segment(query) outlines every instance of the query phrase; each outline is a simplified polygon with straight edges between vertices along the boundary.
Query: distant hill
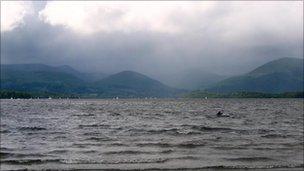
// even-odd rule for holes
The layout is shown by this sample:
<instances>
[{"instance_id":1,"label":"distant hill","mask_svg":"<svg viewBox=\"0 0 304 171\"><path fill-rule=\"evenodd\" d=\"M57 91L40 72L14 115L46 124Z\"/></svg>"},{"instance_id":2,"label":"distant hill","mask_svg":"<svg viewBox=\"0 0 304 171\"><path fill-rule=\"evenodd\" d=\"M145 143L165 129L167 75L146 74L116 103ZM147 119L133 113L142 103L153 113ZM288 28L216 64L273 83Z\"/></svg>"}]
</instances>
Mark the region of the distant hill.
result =
<instances>
[{"instance_id":1,"label":"distant hill","mask_svg":"<svg viewBox=\"0 0 304 171\"><path fill-rule=\"evenodd\" d=\"M18 90L16 91L41 92L45 91L49 92L68 93L82 93L86 91L85 81L76 76L79 72L70 67L64 66L54 67L42 64L16 64L12 65L1 65L1 89Z\"/></svg>"},{"instance_id":2,"label":"distant hill","mask_svg":"<svg viewBox=\"0 0 304 171\"><path fill-rule=\"evenodd\" d=\"M218 82L228 77L224 76L209 72L199 69L190 69L188 70L182 71L174 75L168 76L167 81L170 86L182 89L193 90L201 90L206 88L212 85L213 84Z\"/></svg>"},{"instance_id":3,"label":"distant hill","mask_svg":"<svg viewBox=\"0 0 304 171\"><path fill-rule=\"evenodd\" d=\"M94 87L98 90L99 96L104 97L117 97L115 96L122 97L172 97L177 95L181 91L167 86L156 80L150 78L142 74L132 71L124 71L116 74L111 75L101 80L94 83Z\"/></svg>"},{"instance_id":4,"label":"distant hill","mask_svg":"<svg viewBox=\"0 0 304 171\"><path fill-rule=\"evenodd\" d=\"M109 98L118 97L173 97L182 91L167 86L158 81L136 72L128 71L121 72L107 77L101 73L82 73L66 65L55 67L42 64L14 64L12 65L1 65L1 90L24 92L30 93L33 92L40 94L39 92L50 93L56 93L59 97L58 93L74 95L80 95L83 97L90 97L94 98L103 97Z\"/></svg>"},{"instance_id":5,"label":"distant hill","mask_svg":"<svg viewBox=\"0 0 304 171\"><path fill-rule=\"evenodd\" d=\"M1 71L5 72L8 71L14 71L27 72L50 72L63 73L67 74L72 75L84 81L94 82L95 81L105 78L107 75L103 73L99 72L100 73L86 73L80 72L71 67L67 65L57 66L51 66L43 64L8 64L4 65L1 65Z\"/></svg>"},{"instance_id":6,"label":"distant hill","mask_svg":"<svg viewBox=\"0 0 304 171\"><path fill-rule=\"evenodd\" d=\"M219 82L210 88L205 89L210 92L221 93L228 93L242 91L256 92L275 93L290 92L303 91L303 59L293 58L280 58L282 59L275 60L267 63L261 66L246 74L239 76L232 77Z\"/></svg>"}]
</instances>

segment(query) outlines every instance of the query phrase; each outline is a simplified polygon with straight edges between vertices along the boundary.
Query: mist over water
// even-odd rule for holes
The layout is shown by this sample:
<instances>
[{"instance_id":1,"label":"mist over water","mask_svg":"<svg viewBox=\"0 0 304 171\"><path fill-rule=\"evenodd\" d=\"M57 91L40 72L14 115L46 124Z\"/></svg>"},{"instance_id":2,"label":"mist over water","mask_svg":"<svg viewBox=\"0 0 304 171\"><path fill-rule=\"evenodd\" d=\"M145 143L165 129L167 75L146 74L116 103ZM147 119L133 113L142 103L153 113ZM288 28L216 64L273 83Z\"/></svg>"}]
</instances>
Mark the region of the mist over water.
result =
<instances>
[{"instance_id":1,"label":"mist over water","mask_svg":"<svg viewBox=\"0 0 304 171\"><path fill-rule=\"evenodd\" d=\"M182 99L178 100L170 99L144 100L140 99L104 100L1 100L1 170L29 168L36 170L52 168L65 169L150 169L173 169L182 168L186 169L213 168L295 168L303 167L303 99L216 99L198 100ZM223 108L225 114L229 114L230 118L218 118L215 113Z\"/></svg>"}]
</instances>

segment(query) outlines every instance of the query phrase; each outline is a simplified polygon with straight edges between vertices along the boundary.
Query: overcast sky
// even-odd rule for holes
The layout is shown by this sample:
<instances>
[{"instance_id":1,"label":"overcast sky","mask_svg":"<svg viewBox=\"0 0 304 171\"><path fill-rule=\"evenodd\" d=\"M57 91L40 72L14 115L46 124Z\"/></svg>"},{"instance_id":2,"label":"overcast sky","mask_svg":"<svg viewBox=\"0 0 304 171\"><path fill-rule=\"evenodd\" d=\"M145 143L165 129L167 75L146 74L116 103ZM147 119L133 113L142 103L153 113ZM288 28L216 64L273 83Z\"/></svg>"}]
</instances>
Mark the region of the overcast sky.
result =
<instances>
[{"instance_id":1,"label":"overcast sky","mask_svg":"<svg viewBox=\"0 0 304 171\"><path fill-rule=\"evenodd\" d=\"M204 1L184 2L180 1L160 2L154 1L150 2L138 1L115 2L95 1L52 1L46 2L14 1L1 1L1 63L42 63L54 65L68 65L83 71L100 71L110 73L126 70L133 70L157 77L190 69L199 69L222 74L238 74L246 72L263 63L282 57L292 57L303 58L303 1L276 1L256 2L252 1L246 2L218 1L202 2Z\"/></svg>"}]
</instances>

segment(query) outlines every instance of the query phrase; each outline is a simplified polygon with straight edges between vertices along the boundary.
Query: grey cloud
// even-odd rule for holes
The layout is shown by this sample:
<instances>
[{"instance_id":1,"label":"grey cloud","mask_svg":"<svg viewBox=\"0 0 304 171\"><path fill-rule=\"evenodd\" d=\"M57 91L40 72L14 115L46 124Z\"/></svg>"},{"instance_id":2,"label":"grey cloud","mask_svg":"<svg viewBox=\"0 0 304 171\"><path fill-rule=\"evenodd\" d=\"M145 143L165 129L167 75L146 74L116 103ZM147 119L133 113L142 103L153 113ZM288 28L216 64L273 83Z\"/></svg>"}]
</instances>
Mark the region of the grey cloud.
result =
<instances>
[{"instance_id":1,"label":"grey cloud","mask_svg":"<svg viewBox=\"0 0 304 171\"><path fill-rule=\"evenodd\" d=\"M124 70L133 70L144 73L164 81L168 77L172 74L180 72L188 69L197 68L221 74L238 74L246 72L263 63L271 60L283 57L294 57L303 58L303 26L297 33L285 32L283 36L280 32L272 32L271 29L263 29L255 31L245 32L240 39L229 41L223 41L223 33L232 28L219 28L217 23L221 22L221 17L229 14L232 11L226 6L219 6L218 9L201 17L199 16L192 21L186 21L181 18L180 22L189 25L189 30L183 33L174 34L170 33L161 33L149 31L127 33L123 32L100 32L90 35L79 35L63 27L57 26L51 26L42 22L38 18L33 16L26 18L24 25L9 32L1 32L1 63L42 63L54 65L69 65L77 69L88 72L95 71L101 71L107 73L118 72ZM191 27L204 17L206 23L199 27ZM37 9L43 8L44 3L36 5ZM178 22L178 14L176 14L176 22Z\"/></svg>"}]
</instances>

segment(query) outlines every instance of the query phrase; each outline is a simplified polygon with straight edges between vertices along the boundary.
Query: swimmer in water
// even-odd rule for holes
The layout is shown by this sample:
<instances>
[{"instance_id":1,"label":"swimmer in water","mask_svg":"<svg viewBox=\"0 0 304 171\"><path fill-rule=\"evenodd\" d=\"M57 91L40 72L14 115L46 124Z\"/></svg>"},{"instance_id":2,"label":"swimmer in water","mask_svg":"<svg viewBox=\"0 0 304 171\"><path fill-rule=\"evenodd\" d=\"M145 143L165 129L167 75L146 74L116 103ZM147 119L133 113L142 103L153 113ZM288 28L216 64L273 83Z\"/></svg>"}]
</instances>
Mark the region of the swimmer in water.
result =
<instances>
[{"instance_id":1,"label":"swimmer in water","mask_svg":"<svg viewBox=\"0 0 304 171\"><path fill-rule=\"evenodd\" d=\"M224 115L223 110L221 110L217 113L217 117L229 117L230 115L229 114L225 114Z\"/></svg>"},{"instance_id":2,"label":"swimmer in water","mask_svg":"<svg viewBox=\"0 0 304 171\"><path fill-rule=\"evenodd\" d=\"M218 111L217 116L219 117L223 115L223 111Z\"/></svg>"}]
</instances>

